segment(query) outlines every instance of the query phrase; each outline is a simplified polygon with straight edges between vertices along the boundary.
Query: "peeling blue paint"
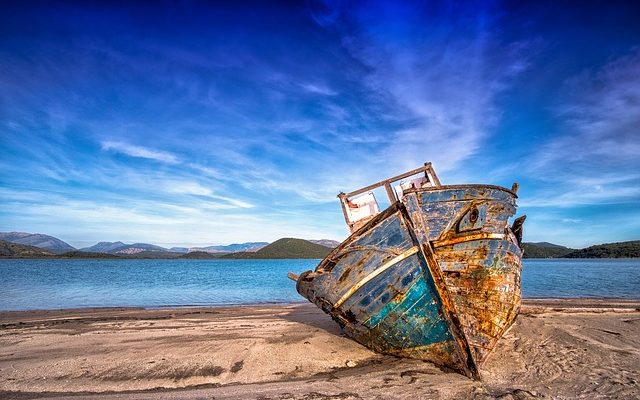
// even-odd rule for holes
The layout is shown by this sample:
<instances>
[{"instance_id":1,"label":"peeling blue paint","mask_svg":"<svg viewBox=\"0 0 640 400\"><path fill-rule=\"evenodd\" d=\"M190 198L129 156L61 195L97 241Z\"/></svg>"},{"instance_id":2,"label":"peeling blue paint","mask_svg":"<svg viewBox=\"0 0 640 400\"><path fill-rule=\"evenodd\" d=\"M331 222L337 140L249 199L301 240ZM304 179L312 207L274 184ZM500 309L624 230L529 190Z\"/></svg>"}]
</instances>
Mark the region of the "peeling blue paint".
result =
<instances>
[{"instance_id":1,"label":"peeling blue paint","mask_svg":"<svg viewBox=\"0 0 640 400\"><path fill-rule=\"evenodd\" d=\"M315 270L303 274L298 278L297 289L304 296L327 312L353 339L378 352L429 360L477 377L477 369L504 330L513 322L520 305L520 273L522 252L507 225L508 218L515 213L515 194L505 189L493 186L464 186L439 187L407 190L402 202L397 202L369 221L334 250Z\"/></svg>"}]
</instances>

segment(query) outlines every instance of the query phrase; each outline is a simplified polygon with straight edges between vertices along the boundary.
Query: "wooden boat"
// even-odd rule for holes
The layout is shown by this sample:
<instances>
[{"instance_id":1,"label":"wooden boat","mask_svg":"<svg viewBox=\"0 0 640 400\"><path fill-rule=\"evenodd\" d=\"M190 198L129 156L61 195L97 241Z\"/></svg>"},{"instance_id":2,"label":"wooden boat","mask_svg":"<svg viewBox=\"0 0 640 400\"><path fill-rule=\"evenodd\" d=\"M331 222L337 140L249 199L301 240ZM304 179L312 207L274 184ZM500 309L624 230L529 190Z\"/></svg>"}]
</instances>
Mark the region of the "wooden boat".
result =
<instances>
[{"instance_id":1,"label":"wooden boat","mask_svg":"<svg viewBox=\"0 0 640 400\"><path fill-rule=\"evenodd\" d=\"M429 162L422 167L349 193L339 195L345 219L352 233L319 264L315 271L307 271L298 276L291 274L299 293L331 316L349 336L376 352L426 360L461 372L472 378L480 378L480 370L498 340L514 322L521 305L521 292L522 226L525 216L519 218L510 226L507 221L515 214L517 183L510 189L489 185L442 185ZM391 205L380 212L373 190L386 190Z\"/></svg>"}]
</instances>

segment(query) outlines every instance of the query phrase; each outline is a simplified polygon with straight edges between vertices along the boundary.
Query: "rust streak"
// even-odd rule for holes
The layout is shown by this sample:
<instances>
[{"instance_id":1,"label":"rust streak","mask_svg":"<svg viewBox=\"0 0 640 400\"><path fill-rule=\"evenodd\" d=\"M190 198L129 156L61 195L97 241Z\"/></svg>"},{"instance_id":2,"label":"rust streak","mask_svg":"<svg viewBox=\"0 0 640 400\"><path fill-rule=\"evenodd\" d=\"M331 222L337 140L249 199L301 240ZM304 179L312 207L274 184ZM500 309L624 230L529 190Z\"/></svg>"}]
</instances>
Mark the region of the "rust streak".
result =
<instances>
[{"instance_id":1,"label":"rust streak","mask_svg":"<svg viewBox=\"0 0 640 400\"><path fill-rule=\"evenodd\" d=\"M472 241L486 239L495 239L502 240L507 236L504 234L500 234L484 232L479 233L446 239L434 241L432 242L432 246L436 248L454 244L462 243Z\"/></svg>"}]
</instances>

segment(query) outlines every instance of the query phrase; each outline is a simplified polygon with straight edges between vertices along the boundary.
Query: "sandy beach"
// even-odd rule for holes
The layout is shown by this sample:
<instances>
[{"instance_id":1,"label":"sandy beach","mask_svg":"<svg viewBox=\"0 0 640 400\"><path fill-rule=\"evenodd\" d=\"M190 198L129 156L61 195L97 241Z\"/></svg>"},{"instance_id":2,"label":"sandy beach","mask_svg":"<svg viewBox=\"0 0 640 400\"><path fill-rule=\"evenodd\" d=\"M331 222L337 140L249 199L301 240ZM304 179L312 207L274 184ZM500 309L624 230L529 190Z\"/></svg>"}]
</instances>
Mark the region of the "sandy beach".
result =
<instances>
[{"instance_id":1,"label":"sandy beach","mask_svg":"<svg viewBox=\"0 0 640 400\"><path fill-rule=\"evenodd\" d=\"M335 323L313 305L307 304L206 308L151 309L100 309L6 312L0 313L0 399L60 398L131 399L157 398L180 399L357 399L430 398L518 399L541 398L640 398L640 301L588 300L527 300L515 324L499 344L484 368L482 381L474 381L456 373L439 369L430 363L375 354L343 335Z\"/></svg>"}]
</instances>

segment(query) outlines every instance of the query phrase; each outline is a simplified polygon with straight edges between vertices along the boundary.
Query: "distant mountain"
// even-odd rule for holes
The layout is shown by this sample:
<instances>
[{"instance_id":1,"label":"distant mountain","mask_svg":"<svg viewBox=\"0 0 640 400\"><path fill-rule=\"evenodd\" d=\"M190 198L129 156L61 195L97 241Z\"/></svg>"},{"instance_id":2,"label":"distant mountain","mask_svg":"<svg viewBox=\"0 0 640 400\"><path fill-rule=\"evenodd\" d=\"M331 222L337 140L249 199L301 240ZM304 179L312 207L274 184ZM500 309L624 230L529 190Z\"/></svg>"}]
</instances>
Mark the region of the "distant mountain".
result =
<instances>
[{"instance_id":1,"label":"distant mountain","mask_svg":"<svg viewBox=\"0 0 640 400\"><path fill-rule=\"evenodd\" d=\"M212 253L224 253L247 252L254 252L268 245L268 242L247 242L245 243L234 244L226 245L219 245L203 247L194 247L189 249L189 252L202 251Z\"/></svg>"},{"instance_id":2,"label":"distant mountain","mask_svg":"<svg viewBox=\"0 0 640 400\"><path fill-rule=\"evenodd\" d=\"M40 234L34 234L22 232L0 232L0 240L2 240L14 243L37 247L58 254L74 250L76 249L67 243L57 238L48 235Z\"/></svg>"},{"instance_id":3,"label":"distant mountain","mask_svg":"<svg viewBox=\"0 0 640 400\"><path fill-rule=\"evenodd\" d=\"M142 243L135 243L130 245L124 245L111 250L111 253L116 254L126 254L131 255L146 252L168 252L168 249L158 246L150 244Z\"/></svg>"},{"instance_id":4,"label":"distant mountain","mask_svg":"<svg viewBox=\"0 0 640 400\"><path fill-rule=\"evenodd\" d=\"M99 252L73 251L57 255L57 258L92 258L115 259L170 259L177 258L181 255L175 252L154 250L152 251L143 250L138 252L136 247L136 252L128 253L107 253Z\"/></svg>"},{"instance_id":5,"label":"distant mountain","mask_svg":"<svg viewBox=\"0 0 640 400\"><path fill-rule=\"evenodd\" d=\"M254 252L240 252L223 255L219 258L230 259L291 259L302 258L309 259L324 258L332 249L303 239L287 238L282 238Z\"/></svg>"},{"instance_id":6,"label":"distant mountain","mask_svg":"<svg viewBox=\"0 0 640 400\"><path fill-rule=\"evenodd\" d=\"M126 245L122 242L119 241L115 242L100 242L92 246L80 249L80 251L85 252L110 253L109 252Z\"/></svg>"},{"instance_id":7,"label":"distant mountain","mask_svg":"<svg viewBox=\"0 0 640 400\"><path fill-rule=\"evenodd\" d=\"M541 242L533 243L523 242L524 252L524 258L557 258L562 257L574 251L573 249L558 245L546 242Z\"/></svg>"},{"instance_id":8,"label":"distant mountain","mask_svg":"<svg viewBox=\"0 0 640 400\"><path fill-rule=\"evenodd\" d=\"M81 249L81 251L86 252L106 253L120 255L134 255L146 252L169 252L169 250L165 248L151 244L143 243L126 244L119 241L117 242L100 242L95 245Z\"/></svg>"},{"instance_id":9,"label":"distant mountain","mask_svg":"<svg viewBox=\"0 0 640 400\"><path fill-rule=\"evenodd\" d=\"M218 253L223 254L244 251L250 252L258 250L268 244L268 242L251 242L235 244L188 248L184 247L173 247L169 249L160 246L144 243L126 244L120 241L115 242L100 242L92 246L80 249L80 251L87 252L106 253L120 255L139 255L156 258L162 253L167 253L165 257L172 258L178 255L193 252L199 252ZM157 254L149 254L152 252L157 252Z\"/></svg>"},{"instance_id":10,"label":"distant mountain","mask_svg":"<svg viewBox=\"0 0 640 400\"><path fill-rule=\"evenodd\" d=\"M52 257L56 255L53 252L47 251L35 246L24 245L11 242L3 240L0 240L0 257L5 258L17 258L48 257Z\"/></svg>"},{"instance_id":11,"label":"distant mountain","mask_svg":"<svg viewBox=\"0 0 640 400\"><path fill-rule=\"evenodd\" d=\"M566 258L640 258L640 240L632 241L600 244L573 251L563 256Z\"/></svg>"},{"instance_id":12,"label":"distant mountain","mask_svg":"<svg viewBox=\"0 0 640 400\"><path fill-rule=\"evenodd\" d=\"M335 248L340 245L340 242L334 240L326 239L322 239L318 240L309 240L309 242L321 245L330 248Z\"/></svg>"},{"instance_id":13,"label":"distant mountain","mask_svg":"<svg viewBox=\"0 0 640 400\"><path fill-rule=\"evenodd\" d=\"M127 258L135 258L158 259L170 259L179 257L180 253L173 252L166 250L156 250L145 250L136 252L126 253L116 253L117 256ZM136 251L140 248L134 248L134 251Z\"/></svg>"},{"instance_id":14,"label":"distant mountain","mask_svg":"<svg viewBox=\"0 0 640 400\"><path fill-rule=\"evenodd\" d=\"M308 240L289 238L280 239L270 244L266 242L254 242L193 248L175 247L169 249L146 243L126 244L122 242L100 242L95 245L78 250L58 239L49 235L18 232L0 232L0 257L33 258L140 258L169 259L173 258L196 259L222 258L227 259L264 259L323 258L340 243L330 239ZM523 242L524 258L640 258L640 240L623 242L601 244L578 250L547 242Z\"/></svg>"}]
</instances>

